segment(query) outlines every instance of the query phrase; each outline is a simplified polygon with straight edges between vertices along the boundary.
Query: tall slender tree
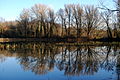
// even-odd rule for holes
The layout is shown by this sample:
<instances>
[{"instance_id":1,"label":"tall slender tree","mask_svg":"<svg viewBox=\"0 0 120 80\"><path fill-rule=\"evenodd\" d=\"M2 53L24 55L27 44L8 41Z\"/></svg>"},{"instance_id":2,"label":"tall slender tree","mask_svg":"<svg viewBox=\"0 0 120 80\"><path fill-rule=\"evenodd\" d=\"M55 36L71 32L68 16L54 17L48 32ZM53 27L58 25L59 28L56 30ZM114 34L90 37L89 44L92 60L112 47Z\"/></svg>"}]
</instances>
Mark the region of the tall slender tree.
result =
<instances>
[{"instance_id":1,"label":"tall slender tree","mask_svg":"<svg viewBox=\"0 0 120 80\"><path fill-rule=\"evenodd\" d=\"M70 30L71 24L72 12L72 4L69 4L65 5L65 13L67 17L68 24L67 35L68 36L70 36Z\"/></svg>"},{"instance_id":2,"label":"tall slender tree","mask_svg":"<svg viewBox=\"0 0 120 80\"><path fill-rule=\"evenodd\" d=\"M40 38L41 37L45 35L46 35L46 27L44 23L45 23L46 15L47 17L48 6L47 6L43 4L36 4L32 7L32 11L35 16L38 23L37 28L37 32L38 30L37 34Z\"/></svg>"},{"instance_id":3,"label":"tall slender tree","mask_svg":"<svg viewBox=\"0 0 120 80\"><path fill-rule=\"evenodd\" d=\"M88 39L90 39L91 33L91 32L97 28L100 24L101 22L100 23L101 18L100 20L100 15L98 9L96 7L92 6L85 6L85 11L84 18L84 22L85 30L87 34Z\"/></svg>"},{"instance_id":4,"label":"tall slender tree","mask_svg":"<svg viewBox=\"0 0 120 80\"><path fill-rule=\"evenodd\" d=\"M75 5L74 3L72 7L73 11L73 16L75 21L75 25L77 28L77 38L81 37L82 28L83 24L83 11L82 6L81 8L79 4Z\"/></svg>"},{"instance_id":5,"label":"tall slender tree","mask_svg":"<svg viewBox=\"0 0 120 80\"><path fill-rule=\"evenodd\" d=\"M23 10L20 15L19 22L18 20L20 27L21 25L20 31L19 29L20 33L21 33L25 36L23 37L27 37L27 33L28 29L27 31L29 25L30 17L30 10L28 9L23 9Z\"/></svg>"},{"instance_id":6,"label":"tall slender tree","mask_svg":"<svg viewBox=\"0 0 120 80\"><path fill-rule=\"evenodd\" d=\"M49 30L50 37L52 37L55 31L55 19L56 17L53 9L49 8L48 13L48 17L50 25L50 32Z\"/></svg>"}]
</instances>

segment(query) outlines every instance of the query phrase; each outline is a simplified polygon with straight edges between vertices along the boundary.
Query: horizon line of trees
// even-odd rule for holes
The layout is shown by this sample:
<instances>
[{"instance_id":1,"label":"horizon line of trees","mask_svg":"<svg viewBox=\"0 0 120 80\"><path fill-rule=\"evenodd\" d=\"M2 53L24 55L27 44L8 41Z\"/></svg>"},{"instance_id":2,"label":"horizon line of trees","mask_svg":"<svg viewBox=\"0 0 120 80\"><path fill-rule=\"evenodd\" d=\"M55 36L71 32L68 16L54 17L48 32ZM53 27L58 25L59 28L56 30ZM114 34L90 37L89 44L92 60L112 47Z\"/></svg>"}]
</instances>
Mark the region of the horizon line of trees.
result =
<instances>
[{"instance_id":1,"label":"horizon line of trees","mask_svg":"<svg viewBox=\"0 0 120 80\"><path fill-rule=\"evenodd\" d=\"M20 15L19 19L14 22L9 22L11 23L7 24L4 22L0 22L0 31L1 37L18 37L23 38L21 37L28 38L30 37L35 38L40 38L44 37L48 38L55 37L65 38L68 37L68 38L72 37L76 38L87 37L88 39L99 38L104 38L106 37L110 39L113 38L120 38L120 28L118 20L118 16L116 12L108 11L110 10L103 11L99 9L99 8L92 5L80 6L82 5L76 4L66 4L64 7L64 9L59 9L56 13L53 9L46 5L42 4L36 4L29 9L23 9L23 10Z\"/></svg>"}]
</instances>

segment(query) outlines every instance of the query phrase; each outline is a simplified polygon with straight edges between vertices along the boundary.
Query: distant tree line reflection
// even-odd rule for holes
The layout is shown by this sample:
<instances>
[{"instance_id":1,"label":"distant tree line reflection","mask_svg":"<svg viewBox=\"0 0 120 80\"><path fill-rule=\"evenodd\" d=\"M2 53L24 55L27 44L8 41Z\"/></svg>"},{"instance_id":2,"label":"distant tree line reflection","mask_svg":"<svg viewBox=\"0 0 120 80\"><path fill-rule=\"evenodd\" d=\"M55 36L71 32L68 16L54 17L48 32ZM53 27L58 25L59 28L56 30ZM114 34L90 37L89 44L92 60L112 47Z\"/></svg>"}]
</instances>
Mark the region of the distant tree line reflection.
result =
<instances>
[{"instance_id":1,"label":"distant tree line reflection","mask_svg":"<svg viewBox=\"0 0 120 80\"><path fill-rule=\"evenodd\" d=\"M0 61L4 61L6 57L16 57L16 58L19 62L19 63L25 71L30 70L36 74L40 74L41 75L46 74L51 71L53 71L56 66L60 71L64 71L64 75L73 76L73 75L77 76L82 75L93 75L98 72L100 68L101 68L108 71L113 71L115 70L118 77L118 80L120 79L120 48L117 46L80 46L69 46L71 45L63 46L57 46L53 44L16 44L13 44L9 45L4 45L4 47L0 48ZM16 48L13 48L14 47Z\"/></svg>"}]
</instances>

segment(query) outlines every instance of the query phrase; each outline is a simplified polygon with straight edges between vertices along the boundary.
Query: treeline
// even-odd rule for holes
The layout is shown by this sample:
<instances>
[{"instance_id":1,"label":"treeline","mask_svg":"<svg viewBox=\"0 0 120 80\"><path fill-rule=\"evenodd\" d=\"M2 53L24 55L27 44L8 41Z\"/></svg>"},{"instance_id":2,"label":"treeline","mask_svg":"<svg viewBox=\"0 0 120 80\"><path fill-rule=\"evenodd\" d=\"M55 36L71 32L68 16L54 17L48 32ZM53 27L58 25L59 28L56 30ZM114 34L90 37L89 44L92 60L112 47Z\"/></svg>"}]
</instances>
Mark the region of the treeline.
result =
<instances>
[{"instance_id":1,"label":"treeline","mask_svg":"<svg viewBox=\"0 0 120 80\"><path fill-rule=\"evenodd\" d=\"M9 22L9 24L6 24L6 22L1 22L0 25L0 33L1 37L9 37L28 38L44 38L42 37L49 38L80 38L85 37L89 39L94 39L107 38L111 39L112 38L118 38L120 37L119 32L120 34L120 26L119 26L117 13L114 13L108 10L104 11L92 5L80 6L82 5L76 4L66 4L64 7L64 9L59 9L56 13L53 9L46 5L42 4L36 4L29 9L23 9L23 10L20 15L19 19L14 22Z\"/></svg>"}]
</instances>

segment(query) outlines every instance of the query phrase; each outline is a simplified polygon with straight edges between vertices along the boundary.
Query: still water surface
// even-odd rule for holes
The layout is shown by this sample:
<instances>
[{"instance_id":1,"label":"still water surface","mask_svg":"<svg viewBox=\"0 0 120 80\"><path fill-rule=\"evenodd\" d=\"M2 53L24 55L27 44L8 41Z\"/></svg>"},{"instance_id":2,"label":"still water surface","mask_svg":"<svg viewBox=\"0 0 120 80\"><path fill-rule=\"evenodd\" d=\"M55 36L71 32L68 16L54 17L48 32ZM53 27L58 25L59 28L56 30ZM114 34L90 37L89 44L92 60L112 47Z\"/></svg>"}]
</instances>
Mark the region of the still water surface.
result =
<instances>
[{"instance_id":1,"label":"still water surface","mask_svg":"<svg viewBox=\"0 0 120 80\"><path fill-rule=\"evenodd\" d=\"M20 44L21 45L14 45L10 46L6 45L5 47L0 49L0 80L120 80L120 47L116 46L57 46L53 44L35 44L29 45L28 43L28 46ZM12 47L15 46L14 48Z\"/></svg>"}]
</instances>

